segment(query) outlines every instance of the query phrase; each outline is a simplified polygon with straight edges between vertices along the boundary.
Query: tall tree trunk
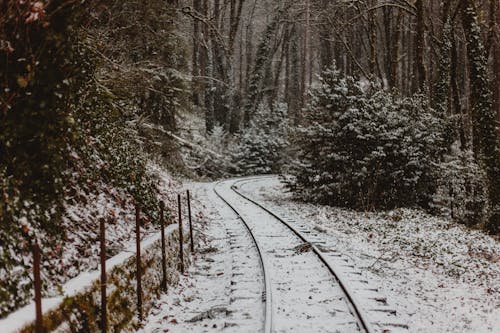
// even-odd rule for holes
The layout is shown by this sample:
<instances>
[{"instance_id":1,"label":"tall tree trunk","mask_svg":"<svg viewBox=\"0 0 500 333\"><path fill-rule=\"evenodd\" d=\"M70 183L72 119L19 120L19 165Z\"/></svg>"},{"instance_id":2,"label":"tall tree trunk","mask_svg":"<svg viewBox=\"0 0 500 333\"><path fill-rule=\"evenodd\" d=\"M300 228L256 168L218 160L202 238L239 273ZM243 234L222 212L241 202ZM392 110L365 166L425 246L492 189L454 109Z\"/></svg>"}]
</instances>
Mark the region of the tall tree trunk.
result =
<instances>
[{"instance_id":1,"label":"tall tree trunk","mask_svg":"<svg viewBox=\"0 0 500 333\"><path fill-rule=\"evenodd\" d=\"M301 117L300 112L300 73L299 69L300 65L299 37L296 25L294 25L291 34L291 40L290 49L291 59L289 95L289 117L291 118L294 125L299 125Z\"/></svg>"},{"instance_id":2,"label":"tall tree trunk","mask_svg":"<svg viewBox=\"0 0 500 333\"><path fill-rule=\"evenodd\" d=\"M495 0L491 0L491 17L492 15L491 24L491 43L490 51L492 56L494 78L493 76L493 110L496 110L497 130L497 136L500 141L500 2Z\"/></svg>"},{"instance_id":3,"label":"tall tree trunk","mask_svg":"<svg viewBox=\"0 0 500 333\"><path fill-rule=\"evenodd\" d=\"M425 61L425 28L424 5L423 0L415 0L416 16L416 39L415 41L416 45L415 54L416 60L415 58L416 76L417 74L416 80L418 88L422 90L427 82L426 74Z\"/></svg>"},{"instance_id":4,"label":"tall tree trunk","mask_svg":"<svg viewBox=\"0 0 500 333\"><path fill-rule=\"evenodd\" d=\"M402 15L401 11L398 10L395 18L394 23L392 30L391 45L390 73L390 87L398 87L398 83L400 58L400 40L401 42L400 34Z\"/></svg>"},{"instance_id":5,"label":"tall tree trunk","mask_svg":"<svg viewBox=\"0 0 500 333\"><path fill-rule=\"evenodd\" d=\"M200 98L199 93L200 89L199 85L200 67L200 46L201 42L200 33L200 25L199 20L195 19L193 21L193 40L192 63L192 77L193 75L192 101L195 106L200 106ZM201 0L193 0L193 8L196 13L201 13Z\"/></svg>"},{"instance_id":6,"label":"tall tree trunk","mask_svg":"<svg viewBox=\"0 0 500 333\"><path fill-rule=\"evenodd\" d=\"M487 226L488 230L496 234L500 234L500 151L495 130L496 111L493 110L492 95L488 78L487 67L487 54L482 42L480 30L477 20L477 13L474 0L460 0L462 22L467 40L467 48L470 76L471 98L471 104L473 123L473 147L476 158L484 165L488 180L488 186L490 209L490 216Z\"/></svg>"},{"instance_id":7,"label":"tall tree trunk","mask_svg":"<svg viewBox=\"0 0 500 333\"><path fill-rule=\"evenodd\" d=\"M308 80L309 72L309 66L310 60L309 62L310 51L309 47L310 41L310 4L309 0L305 0L305 18L303 42L303 48L302 55L303 53L301 69L302 67L301 80L301 93L302 105L304 105L307 101Z\"/></svg>"},{"instance_id":8,"label":"tall tree trunk","mask_svg":"<svg viewBox=\"0 0 500 333\"><path fill-rule=\"evenodd\" d=\"M207 78L213 76L213 67L211 64L209 49L211 42L210 33L207 25L205 23L202 28L203 38L203 44L200 50L200 73L203 78L203 82L205 82L202 87L202 91L204 91L205 126L207 133L212 132L215 124L214 108L213 103L213 80L207 80ZM208 17L208 13L209 9L208 5L208 1L204 0L203 2L202 11L204 17Z\"/></svg>"}]
</instances>

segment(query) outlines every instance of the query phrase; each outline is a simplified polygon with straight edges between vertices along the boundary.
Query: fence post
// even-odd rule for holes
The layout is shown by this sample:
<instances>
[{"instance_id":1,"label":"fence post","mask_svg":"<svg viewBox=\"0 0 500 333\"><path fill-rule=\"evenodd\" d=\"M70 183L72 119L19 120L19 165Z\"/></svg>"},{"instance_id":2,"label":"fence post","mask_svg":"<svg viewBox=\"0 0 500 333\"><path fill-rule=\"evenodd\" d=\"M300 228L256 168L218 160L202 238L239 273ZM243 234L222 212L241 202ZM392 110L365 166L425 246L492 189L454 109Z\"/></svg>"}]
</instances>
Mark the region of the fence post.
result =
<instances>
[{"instance_id":1,"label":"fence post","mask_svg":"<svg viewBox=\"0 0 500 333\"><path fill-rule=\"evenodd\" d=\"M137 297L138 315L139 321L143 321L142 306L142 296L141 273L141 262L140 229L140 220L141 208L139 204L136 204L136 269L137 291Z\"/></svg>"},{"instance_id":2,"label":"fence post","mask_svg":"<svg viewBox=\"0 0 500 333\"><path fill-rule=\"evenodd\" d=\"M184 265L183 246L183 234L182 223L181 204L181 196L182 195L178 194L178 217L179 227L178 225L179 231L179 245L180 265L181 273L184 274Z\"/></svg>"},{"instance_id":3,"label":"fence post","mask_svg":"<svg viewBox=\"0 0 500 333\"><path fill-rule=\"evenodd\" d=\"M106 261L106 250L105 223L105 219L101 217L100 222L100 252L101 274L101 332L106 333L107 331L107 294L106 290L107 286Z\"/></svg>"},{"instance_id":4,"label":"fence post","mask_svg":"<svg viewBox=\"0 0 500 333\"><path fill-rule=\"evenodd\" d=\"M33 265L34 285L35 307L36 312L35 333L44 333L42 313L41 292L41 285L40 262L40 249L39 245L35 242L32 246L33 254Z\"/></svg>"},{"instance_id":5,"label":"fence post","mask_svg":"<svg viewBox=\"0 0 500 333\"><path fill-rule=\"evenodd\" d=\"M194 244L193 233L192 222L191 209L190 196L190 192L191 191L187 190L187 194L188 210L189 223L190 233L190 237L191 253L194 254Z\"/></svg>"},{"instance_id":6,"label":"fence post","mask_svg":"<svg viewBox=\"0 0 500 333\"><path fill-rule=\"evenodd\" d=\"M160 213L161 235L161 240L162 262L162 287L164 291L167 291L167 281L166 264L166 260L165 229L165 220L164 216L165 204L162 200L160 203Z\"/></svg>"}]
</instances>

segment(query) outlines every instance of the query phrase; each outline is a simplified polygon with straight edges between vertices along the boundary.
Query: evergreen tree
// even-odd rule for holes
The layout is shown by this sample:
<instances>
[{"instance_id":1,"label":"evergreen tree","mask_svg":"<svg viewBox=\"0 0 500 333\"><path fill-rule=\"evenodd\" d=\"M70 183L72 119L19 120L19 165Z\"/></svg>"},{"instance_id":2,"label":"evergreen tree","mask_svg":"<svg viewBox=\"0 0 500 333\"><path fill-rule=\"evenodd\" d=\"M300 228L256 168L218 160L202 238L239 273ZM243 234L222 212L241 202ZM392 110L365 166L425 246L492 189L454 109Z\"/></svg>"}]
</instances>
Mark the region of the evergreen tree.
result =
<instances>
[{"instance_id":1,"label":"evergreen tree","mask_svg":"<svg viewBox=\"0 0 500 333\"><path fill-rule=\"evenodd\" d=\"M495 234L500 233L500 149L495 128L496 118L496 113L493 108L491 86L488 76L486 51L483 45L481 37L481 30L479 26L474 1L470 0L461 0L462 20L467 39L467 51L469 59L469 64L471 95L470 99L472 112L473 142L473 147L476 159L482 164L487 174L490 208L491 212L487 227L489 231Z\"/></svg>"},{"instance_id":2,"label":"evergreen tree","mask_svg":"<svg viewBox=\"0 0 500 333\"><path fill-rule=\"evenodd\" d=\"M272 110L261 104L258 108L256 113L250 122L250 126L243 130L239 137L238 145L233 150L231 154L231 162L230 169L231 173L238 175L275 174L280 172L286 154L285 150L287 145L286 130L286 115L287 109L285 104L277 104Z\"/></svg>"},{"instance_id":3,"label":"evergreen tree","mask_svg":"<svg viewBox=\"0 0 500 333\"><path fill-rule=\"evenodd\" d=\"M288 185L300 198L323 203L361 209L386 208L417 205L428 207L437 186L437 175L434 170L441 157L447 151L450 141L447 123L430 108L425 97L420 95L409 98L402 98L396 94L378 89L372 84L364 88L352 77L341 77L339 71L333 69L325 72L319 86L312 93L312 101L307 114L309 123L297 130L294 142L299 148L295 161L291 169L292 178L288 180Z\"/></svg>"}]
</instances>

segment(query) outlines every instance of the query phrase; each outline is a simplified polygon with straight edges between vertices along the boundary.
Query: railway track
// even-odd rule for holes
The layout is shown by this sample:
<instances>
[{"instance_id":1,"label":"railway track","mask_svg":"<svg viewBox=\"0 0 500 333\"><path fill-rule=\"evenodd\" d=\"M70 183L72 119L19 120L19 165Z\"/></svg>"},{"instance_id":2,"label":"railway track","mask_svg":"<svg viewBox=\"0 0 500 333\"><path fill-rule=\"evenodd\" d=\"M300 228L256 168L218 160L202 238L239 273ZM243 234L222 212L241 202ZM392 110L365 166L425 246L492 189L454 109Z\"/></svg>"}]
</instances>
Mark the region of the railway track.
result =
<instances>
[{"instance_id":1,"label":"railway track","mask_svg":"<svg viewBox=\"0 0 500 333\"><path fill-rule=\"evenodd\" d=\"M264 325L263 332L268 333L273 333L272 308L272 296L270 282L270 275L268 267L263 255L263 251L256 239L249 225L246 220L242 217L234 206L223 197L217 189L217 185L221 183L221 181L215 185L214 190L215 194L232 210L244 225L256 248L261 266L264 283L263 302L265 303L264 318Z\"/></svg>"},{"instance_id":2,"label":"railway track","mask_svg":"<svg viewBox=\"0 0 500 333\"><path fill-rule=\"evenodd\" d=\"M265 315L264 332L286 332L290 331L303 332L305 328L309 332L375 332L370 320L346 281L337 273L335 268L313 242L299 230L289 223L281 216L238 190L238 186L263 177L218 182L214 188L215 193L239 218L252 238L260 258L265 283Z\"/></svg>"}]
</instances>

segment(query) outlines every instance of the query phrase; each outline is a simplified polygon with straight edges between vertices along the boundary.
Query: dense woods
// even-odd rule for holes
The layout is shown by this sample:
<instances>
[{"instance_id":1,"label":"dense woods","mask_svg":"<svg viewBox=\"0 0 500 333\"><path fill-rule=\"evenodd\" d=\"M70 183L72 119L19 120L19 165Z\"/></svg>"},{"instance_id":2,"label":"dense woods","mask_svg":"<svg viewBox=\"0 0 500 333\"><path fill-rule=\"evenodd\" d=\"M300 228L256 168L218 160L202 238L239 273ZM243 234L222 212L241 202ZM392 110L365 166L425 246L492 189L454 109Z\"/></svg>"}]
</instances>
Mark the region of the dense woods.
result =
<instances>
[{"instance_id":1,"label":"dense woods","mask_svg":"<svg viewBox=\"0 0 500 333\"><path fill-rule=\"evenodd\" d=\"M349 190L356 197L371 197L366 204L353 206L368 208L383 208L373 201L387 201L384 197L393 195L398 199L390 205L422 205L440 211L445 210L458 219L468 224L486 224L490 231L497 233L499 224L499 172L500 158L498 146L499 94L499 45L500 7L497 1L324 1L318 0L284 1L203 1L183 2L182 14L192 19L193 51L192 64L193 104L203 110L207 134L219 125L229 133L252 131L252 119L263 104L272 115L278 102L287 105L286 118L290 126L291 150L299 153L288 155L298 164L289 171L297 177L291 179L291 189L320 192L325 203L353 203L340 192L324 193L337 182L354 181L362 167L357 163L380 151L383 156L366 165L368 172L366 179ZM398 134L390 138L404 146L404 153L400 156L384 136L388 134L376 127L395 115L402 118L392 125ZM347 145L354 145L345 158L349 160L347 169L331 156ZM352 127L353 133L340 142L331 141L343 124ZM380 179L372 174L382 167L395 178L404 182L400 188L388 178ZM304 156L313 154L312 148L318 149L310 170L306 172ZM353 93L349 87L338 86L353 81L362 92ZM345 118L355 111L365 113L347 123ZM396 195L400 191L413 191L411 200ZM413 187L404 178L416 184L424 182L428 185ZM318 104L328 102L322 111L318 111ZM405 156L412 149L417 156ZM426 151L425 145L434 146L432 151ZM341 96L325 96L336 91ZM422 165L420 158L426 159L427 166ZM416 199L423 196L428 198L424 202ZM340 171L338 180L331 178ZM429 174L439 169L447 171ZM303 198L317 200L315 196ZM409 175L404 170L411 167Z\"/></svg>"},{"instance_id":2,"label":"dense woods","mask_svg":"<svg viewBox=\"0 0 500 333\"><path fill-rule=\"evenodd\" d=\"M168 155L169 145L158 144L167 137L151 131L156 125L171 129L176 127L175 116L187 96L184 92L185 83L179 72L186 64L182 43L173 32L175 10L162 1L126 1L0 1L0 221L0 317L30 300L31 242L39 239L44 253L50 253L45 288L49 293L57 292L57 283L66 276L65 269L71 277L88 268L80 255L62 259L65 244L81 238L79 254L85 253L97 237L98 217L109 215L107 211L95 212L95 220L76 225L68 211L76 207L95 204L88 199L104 195L113 197L124 206L129 202L137 202L155 218L158 211L158 179L149 166L153 153L160 159Z\"/></svg>"},{"instance_id":3,"label":"dense woods","mask_svg":"<svg viewBox=\"0 0 500 333\"><path fill-rule=\"evenodd\" d=\"M131 200L145 206L153 219L157 211L158 179L150 169L152 160L186 176L207 178L268 173L282 174L298 199L364 210L418 207L497 234L500 227L500 2L496 0L384 0L341 1L329 0L97 0L83 1L49 0L32 1L0 0L0 244L0 277L7 277L0 285L0 317L28 301L30 293L25 273L7 274L15 267L30 267L21 256L29 251L34 234L54 253L53 262L67 240L71 224L64 220L68 205L85 202L86 196L118 189Z\"/></svg>"}]
</instances>

